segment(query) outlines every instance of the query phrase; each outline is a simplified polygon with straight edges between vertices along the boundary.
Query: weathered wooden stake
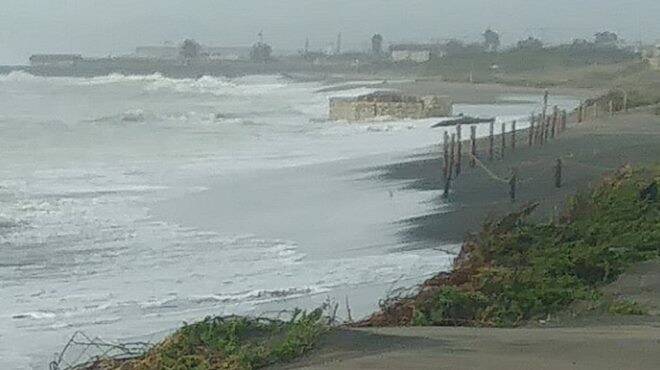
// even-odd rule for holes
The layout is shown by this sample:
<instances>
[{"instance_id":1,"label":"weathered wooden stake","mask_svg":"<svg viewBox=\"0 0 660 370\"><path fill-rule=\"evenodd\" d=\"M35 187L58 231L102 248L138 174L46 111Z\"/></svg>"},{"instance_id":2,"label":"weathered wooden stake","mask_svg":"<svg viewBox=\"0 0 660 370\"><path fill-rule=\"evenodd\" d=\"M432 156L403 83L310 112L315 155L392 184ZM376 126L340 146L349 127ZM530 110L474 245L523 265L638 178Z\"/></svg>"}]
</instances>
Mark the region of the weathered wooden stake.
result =
<instances>
[{"instance_id":1,"label":"weathered wooden stake","mask_svg":"<svg viewBox=\"0 0 660 370\"><path fill-rule=\"evenodd\" d=\"M551 117L547 116L545 119L541 124L540 140L539 140L541 145L545 144L548 132L548 128Z\"/></svg>"},{"instance_id":2,"label":"weathered wooden stake","mask_svg":"<svg viewBox=\"0 0 660 370\"><path fill-rule=\"evenodd\" d=\"M578 108L578 114L577 121L578 123L582 123L583 121L583 104L580 104Z\"/></svg>"},{"instance_id":3,"label":"weathered wooden stake","mask_svg":"<svg viewBox=\"0 0 660 370\"><path fill-rule=\"evenodd\" d=\"M489 154L488 158L489 160L493 160L494 145L494 121L491 121L489 127Z\"/></svg>"},{"instance_id":4,"label":"weathered wooden stake","mask_svg":"<svg viewBox=\"0 0 660 370\"><path fill-rule=\"evenodd\" d=\"M551 128L551 138L553 139L555 138L558 124L559 114L559 110L557 105L555 105L553 109L552 121Z\"/></svg>"},{"instance_id":5,"label":"weathered wooden stake","mask_svg":"<svg viewBox=\"0 0 660 370\"><path fill-rule=\"evenodd\" d=\"M544 122L547 116L548 103L549 95L549 91L547 90L545 90L543 100L543 108L542 117Z\"/></svg>"},{"instance_id":6,"label":"weathered wooden stake","mask_svg":"<svg viewBox=\"0 0 660 370\"><path fill-rule=\"evenodd\" d=\"M506 145L506 123L504 122L502 122L501 127L501 158L504 158Z\"/></svg>"},{"instance_id":7,"label":"weathered wooden stake","mask_svg":"<svg viewBox=\"0 0 660 370\"><path fill-rule=\"evenodd\" d=\"M450 149L451 151L448 171L448 175L445 179L445 183L443 197L447 198L449 196L450 186L453 175L454 160L455 146L455 134L451 134L451 142Z\"/></svg>"},{"instance_id":8,"label":"weathered wooden stake","mask_svg":"<svg viewBox=\"0 0 660 370\"><path fill-rule=\"evenodd\" d=\"M449 178L453 176L454 167L456 162L455 161L455 156L456 138L456 134L452 133L451 136L450 155L449 172L448 170Z\"/></svg>"},{"instance_id":9,"label":"weathered wooden stake","mask_svg":"<svg viewBox=\"0 0 660 370\"><path fill-rule=\"evenodd\" d=\"M624 112L628 112L628 95L627 91L624 90L623 103L623 110Z\"/></svg>"},{"instance_id":10,"label":"weathered wooden stake","mask_svg":"<svg viewBox=\"0 0 660 370\"><path fill-rule=\"evenodd\" d=\"M532 114L530 118L530 125L528 133L529 133L528 140L528 145L530 148L533 144L535 133L535 122L536 118L534 114Z\"/></svg>"},{"instance_id":11,"label":"weathered wooden stake","mask_svg":"<svg viewBox=\"0 0 660 370\"><path fill-rule=\"evenodd\" d=\"M583 122L585 122L589 120L589 106L586 106L585 104L583 111Z\"/></svg>"},{"instance_id":12,"label":"weathered wooden stake","mask_svg":"<svg viewBox=\"0 0 660 370\"><path fill-rule=\"evenodd\" d=\"M471 128L471 150L470 165L472 168L476 167L476 126L472 125Z\"/></svg>"},{"instance_id":13,"label":"weathered wooden stake","mask_svg":"<svg viewBox=\"0 0 660 370\"><path fill-rule=\"evenodd\" d=\"M516 143L516 126L517 122L515 120L512 122L511 137L511 145L512 151L515 151Z\"/></svg>"},{"instance_id":14,"label":"weathered wooden stake","mask_svg":"<svg viewBox=\"0 0 660 370\"><path fill-rule=\"evenodd\" d=\"M460 175L462 167L462 127L459 123L456 129L457 139L457 143L456 164L456 176Z\"/></svg>"},{"instance_id":15,"label":"weathered wooden stake","mask_svg":"<svg viewBox=\"0 0 660 370\"><path fill-rule=\"evenodd\" d=\"M443 170L443 176L445 179L448 177L449 163L449 136L447 131L445 129L444 133L443 150L444 165Z\"/></svg>"},{"instance_id":16,"label":"weathered wooden stake","mask_svg":"<svg viewBox=\"0 0 660 370\"><path fill-rule=\"evenodd\" d=\"M562 132L566 130L567 126L568 116L568 114L566 110L563 110L562 114L561 129Z\"/></svg>"},{"instance_id":17,"label":"weathered wooden stake","mask_svg":"<svg viewBox=\"0 0 660 370\"><path fill-rule=\"evenodd\" d=\"M548 125L550 121L551 117L547 115L542 125L541 135L540 140L541 140L541 144L544 144L546 140L547 136Z\"/></svg>"},{"instance_id":18,"label":"weathered wooden stake","mask_svg":"<svg viewBox=\"0 0 660 370\"><path fill-rule=\"evenodd\" d=\"M562 162L560 158L559 157L556 161L555 172L555 187L557 188L561 188L562 184Z\"/></svg>"},{"instance_id":19,"label":"weathered wooden stake","mask_svg":"<svg viewBox=\"0 0 660 370\"><path fill-rule=\"evenodd\" d=\"M509 188L510 186L509 192L510 198L512 202L516 202L516 192L518 172L517 167L516 169L515 167L511 169L511 176L509 180Z\"/></svg>"},{"instance_id":20,"label":"weathered wooden stake","mask_svg":"<svg viewBox=\"0 0 660 370\"><path fill-rule=\"evenodd\" d=\"M609 114L611 118L614 114L614 105L612 100L610 100L608 104L609 104L608 108L609 110Z\"/></svg>"},{"instance_id":21,"label":"weathered wooden stake","mask_svg":"<svg viewBox=\"0 0 660 370\"><path fill-rule=\"evenodd\" d=\"M443 194L443 198L447 198L449 194L451 181L451 176L450 176L445 179L445 181Z\"/></svg>"}]
</instances>

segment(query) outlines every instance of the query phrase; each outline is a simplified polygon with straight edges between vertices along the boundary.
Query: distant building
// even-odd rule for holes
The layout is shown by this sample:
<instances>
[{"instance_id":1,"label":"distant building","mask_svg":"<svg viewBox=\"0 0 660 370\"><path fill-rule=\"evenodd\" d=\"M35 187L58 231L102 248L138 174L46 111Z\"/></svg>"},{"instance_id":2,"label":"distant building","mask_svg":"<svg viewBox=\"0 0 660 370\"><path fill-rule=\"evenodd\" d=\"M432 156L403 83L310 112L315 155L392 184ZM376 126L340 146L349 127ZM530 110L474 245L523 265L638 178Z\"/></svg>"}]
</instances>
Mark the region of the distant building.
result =
<instances>
[{"instance_id":1,"label":"distant building","mask_svg":"<svg viewBox=\"0 0 660 370\"><path fill-rule=\"evenodd\" d=\"M217 60L223 60L232 61L245 60L249 59L250 55L251 47L206 47L202 46L202 55L206 56L210 59Z\"/></svg>"},{"instance_id":2,"label":"distant building","mask_svg":"<svg viewBox=\"0 0 660 370\"><path fill-rule=\"evenodd\" d=\"M656 44L656 45L644 51L643 56L643 60L646 62L654 69L660 70L660 44Z\"/></svg>"},{"instance_id":3,"label":"distant building","mask_svg":"<svg viewBox=\"0 0 660 370\"><path fill-rule=\"evenodd\" d=\"M200 53L200 57L215 60L223 60L230 61L245 60L249 59L250 53L250 47L214 47L202 46ZM142 46L136 48L135 55L137 58L166 60L176 60L181 58L181 48L176 46Z\"/></svg>"},{"instance_id":4,"label":"distant building","mask_svg":"<svg viewBox=\"0 0 660 370\"><path fill-rule=\"evenodd\" d=\"M170 60L179 59L180 57L181 48L174 46L141 46L136 48L135 52L135 56L139 58L150 59Z\"/></svg>"},{"instance_id":5,"label":"distant building","mask_svg":"<svg viewBox=\"0 0 660 370\"><path fill-rule=\"evenodd\" d=\"M83 60L82 56L77 54L35 54L30 57L29 61L32 66L46 66L67 67L72 66L79 62Z\"/></svg>"},{"instance_id":6,"label":"distant building","mask_svg":"<svg viewBox=\"0 0 660 370\"><path fill-rule=\"evenodd\" d=\"M422 63L427 62L433 58L445 56L445 54L440 45L432 44L398 44L390 46L391 59L395 62L409 62Z\"/></svg>"}]
</instances>

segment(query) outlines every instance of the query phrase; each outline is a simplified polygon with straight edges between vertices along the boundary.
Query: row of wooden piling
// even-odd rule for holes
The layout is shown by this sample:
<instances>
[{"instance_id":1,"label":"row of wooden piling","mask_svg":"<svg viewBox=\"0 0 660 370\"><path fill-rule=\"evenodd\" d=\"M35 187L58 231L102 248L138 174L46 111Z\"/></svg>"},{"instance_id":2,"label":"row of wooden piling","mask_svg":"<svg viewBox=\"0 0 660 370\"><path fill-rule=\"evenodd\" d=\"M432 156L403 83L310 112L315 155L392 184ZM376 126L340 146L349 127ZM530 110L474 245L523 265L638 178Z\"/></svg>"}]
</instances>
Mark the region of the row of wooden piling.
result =
<instances>
[{"instance_id":1,"label":"row of wooden piling","mask_svg":"<svg viewBox=\"0 0 660 370\"><path fill-rule=\"evenodd\" d=\"M598 102L580 104L576 110L577 118L577 122L580 123L592 120L598 118L603 114L608 114L611 118L617 112L628 112L629 107L628 104L628 97L627 92L624 91L623 100L622 98L621 106L616 106L613 99L608 100L607 108L605 112L603 112L602 105L598 104Z\"/></svg>"},{"instance_id":2,"label":"row of wooden piling","mask_svg":"<svg viewBox=\"0 0 660 370\"><path fill-rule=\"evenodd\" d=\"M548 114L548 92L546 91L543 100L542 113L530 115L530 125L527 131L527 143L529 147L545 145L549 140L556 139L561 133L567 129L569 113L565 110L560 110L556 105ZM462 128L460 124L456 128L456 132L449 135L445 130L444 135L444 164L443 171L445 183L444 188L444 197L448 196L452 179L461 174L462 168ZM576 123L582 123L596 119L602 114L608 114L612 116L618 111L628 112L628 93L622 89L623 97L621 104L615 104L613 99L608 100L607 111L603 113L602 106L602 101L592 101L580 104L574 112ZM500 182L508 183L511 200L515 202L517 185L519 181L518 169L513 167L509 179L503 179L494 174L478 161L476 128L473 124L470 128L469 164L471 168L475 168L478 162L491 177ZM500 144L500 158L504 158L508 144L512 152L516 151L519 139L516 121L511 121L511 131L506 132L506 122L501 123ZM490 162L495 159L495 120L490 122L487 142L487 158ZM563 163L561 158L557 158L554 167L554 185L558 188L562 186L562 177ZM511 136L507 143L507 134Z\"/></svg>"},{"instance_id":3,"label":"row of wooden piling","mask_svg":"<svg viewBox=\"0 0 660 370\"><path fill-rule=\"evenodd\" d=\"M544 113L530 116L530 125L527 131L527 144L530 148L535 145L541 146L553 139L567 129L568 121L568 112L555 106L550 114L545 113L548 109L544 107ZM443 140L443 152L444 164L443 168L444 188L444 196L448 196L452 180L461 174L463 165L463 152L462 127L459 123L456 128L456 132L451 135L445 130ZM517 120L510 122L510 131L507 132L507 122L502 122L499 143L499 158L504 158L508 148L514 153L521 137L517 128ZM476 134L477 126L473 124L470 128L469 163L470 168L476 168L478 159L478 144ZM495 131L495 121L490 121L489 126L489 134L487 138L487 158L490 162L495 159L496 136ZM513 168L508 180L498 179L509 184L511 200L515 200L518 177L518 170ZM559 171L559 178L561 178L561 165L558 161ZM556 185L561 183L561 179L555 181Z\"/></svg>"}]
</instances>

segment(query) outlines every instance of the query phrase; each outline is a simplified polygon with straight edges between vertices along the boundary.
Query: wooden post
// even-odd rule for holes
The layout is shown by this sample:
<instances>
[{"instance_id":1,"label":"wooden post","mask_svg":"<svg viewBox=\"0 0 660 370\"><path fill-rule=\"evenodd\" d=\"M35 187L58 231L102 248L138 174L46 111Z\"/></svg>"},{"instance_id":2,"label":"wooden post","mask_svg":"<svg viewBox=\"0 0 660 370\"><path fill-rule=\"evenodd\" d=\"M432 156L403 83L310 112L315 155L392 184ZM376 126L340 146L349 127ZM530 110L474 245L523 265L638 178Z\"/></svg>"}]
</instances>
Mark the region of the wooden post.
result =
<instances>
[{"instance_id":1,"label":"wooden post","mask_svg":"<svg viewBox=\"0 0 660 370\"><path fill-rule=\"evenodd\" d=\"M462 127L459 123L456 128L457 141L456 166L456 176L460 175L461 171L462 163Z\"/></svg>"},{"instance_id":2,"label":"wooden post","mask_svg":"<svg viewBox=\"0 0 660 370\"><path fill-rule=\"evenodd\" d=\"M578 114L577 121L578 123L582 123L583 121L583 104L581 103L578 108Z\"/></svg>"},{"instance_id":3,"label":"wooden post","mask_svg":"<svg viewBox=\"0 0 660 370\"><path fill-rule=\"evenodd\" d=\"M443 176L445 179L448 177L449 165L449 136L447 131L445 129L444 133L443 150L444 165L443 172Z\"/></svg>"},{"instance_id":4,"label":"wooden post","mask_svg":"<svg viewBox=\"0 0 660 370\"><path fill-rule=\"evenodd\" d=\"M512 202L516 202L516 191L518 172L517 167L516 169L515 167L511 169L511 176L509 180L509 188L510 186L509 192L510 198Z\"/></svg>"},{"instance_id":5,"label":"wooden post","mask_svg":"<svg viewBox=\"0 0 660 370\"><path fill-rule=\"evenodd\" d=\"M455 156L456 138L456 134L452 133L451 135L450 156L449 170L448 173L450 178L453 177L453 173L455 164Z\"/></svg>"},{"instance_id":6,"label":"wooden post","mask_svg":"<svg viewBox=\"0 0 660 370\"><path fill-rule=\"evenodd\" d=\"M556 161L555 172L555 187L557 188L561 188L562 184L562 162L560 158L559 157Z\"/></svg>"},{"instance_id":7,"label":"wooden post","mask_svg":"<svg viewBox=\"0 0 660 370\"><path fill-rule=\"evenodd\" d=\"M515 120L512 122L511 139L511 145L512 151L515 151L516 141L516 126L517 122Z\"/></svg>"},{"instance_id":8,"label":"wooden post","mask_svg":"<svg viewBox=\"0 0 660 370\"><path fill-rule=\"evenodd\" d=\"M450 189L451 180L451 176L448 176L445 180L443 195L443 198L448 198Z\"/></svg>"},{"instance_id":9,"label":"wooden post","mask_svg":"<svg viewBox=\"0 0 660 370\"><path fill-rule=\"evenodd\" d=\"M623 90L624 94L623 99L623 110L624 112L628 112L628 94L626 90Z\"/></svg>"},{"instance_id":10,"label":"wooden post","mask_svg":"<svg viewBox=\"0 0 660 370\"><path fill-rule=\"evenodd\" d=\"M591 117L590 116L591 110L591 106L585 106L584 113L584 121L590 121Z\"/></svg>"},{"instance_id":11,"label":"wooden post","mask_svg":"<svg viewBox=\"0 0 660 370\"><path fill-rule=\"evenodd\" d=\"M472 168L476 167L476 126L472 124L471 129L471 151L470 164Z\"/></svg>"},{"instance_id":12,"label":"wooden post","mask_svg":"<svg viewBox=\"0 0 660 370\"><path fill-rule=\"evenodd\" d=\"M506 123L504 122L502 122L501 127L501 158L504 158L505 151L506 145Z\"/></svg>"},{"instance_id":13,"label":"wooden post","mask_svg":"<svg viewBox=\"0 0 660 370\"><path fill-rule=\"evenodd\" d=\"M547 90L545 90L543 100L543 106L542 117L544 122L547 116L548 103L549 95L549 91Z\"/></svg>"},{"instance_id":14,"label":"wooden post","mask_svg":"<svg viewBox=\"0 0 660 370\"><path fill-rule=\"evenodd\" d=\"M528 146L531 147L532 147L534 139L535 131L535 122L536 118L534 114L532 114L530 118L530 124L528 140Z\"/></svg>"},{"instance_id":15,"label":"wooden post","mask_svg":"<svg viewBox=\"0 0 660 370\"><path fill-rule=\"evenodd\" d=\"M488 158L489 160L493 160L494 142L494 120L492 120L491 122L490 120L489 131L489 154Z\"/></svg>"},{"instance_id":16,"label":"wooden post","mask_svg":"<svg viewBox=\"0 0 660 370\"><path fill-rule=\"evenodd\" d=\"M562 132L566 130L567 126L568 114L566 110L563 110L562 112L561 125L561 130Z\"/></svg>"},{"instance_id":17,"label":"wooden post","mask_svg":"<svg viewBox=\"0 0 660 370\"><path fill-rule=\"evenodd\" d=\"M540 137L540 144L542 145L546 143L548 133L548 129L551 118L550 116L547 116L542 124L541 128Z\"/></svg>"},{"instance_id":18,"label":"wooden post","mask_svg":"<svg viewBox=\"0 0 660 370\"><path fill-rule=\"evenodd\" d=\"M453 175L454 160L455 138L455 134L451 134L451 144L450 149L451 151L448 171L448 175L445 179L445 183L443 197L446 198L449 196L450 186Z\"/></svg>"},{"instance_id":19,"label":"wooden post","mask_svg":"<svg viewBox=\"0 0 660 370\"><path fill-rule=\"evenodd\" d=\"M613 100L609 100L608 106L610 118L611 117L614 115L614 107Z\"/></svg>"},{"instance_id":20,"label":"wooden post","mask_svg":"<svg viewBox=\"0 0 660 370\"><path fill-rule=\"evenodd\" d=\"M551 138L553 139L555 138L558 124L559 114L559 110L557 105L555 105L553 109L552 121L551 132Z\"/></svg>"}]
</instances>

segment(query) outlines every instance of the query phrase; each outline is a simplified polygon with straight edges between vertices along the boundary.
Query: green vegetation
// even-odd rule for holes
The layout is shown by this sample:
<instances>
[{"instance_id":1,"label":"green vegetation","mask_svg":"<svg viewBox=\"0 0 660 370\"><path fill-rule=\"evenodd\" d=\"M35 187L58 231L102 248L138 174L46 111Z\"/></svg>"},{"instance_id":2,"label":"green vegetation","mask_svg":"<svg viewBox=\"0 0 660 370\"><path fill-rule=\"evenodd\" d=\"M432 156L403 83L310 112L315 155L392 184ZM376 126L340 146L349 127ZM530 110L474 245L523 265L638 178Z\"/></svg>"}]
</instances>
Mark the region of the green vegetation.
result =
<instances>
[{"instance_id":1,"label":"green vegetation","mask_svg":"<svg viewBox=\"0 0 660 370\"><path fill-rule=\"evenodd\" d=\"M486 83L496 83L519 86L527 86L543 88L560 87L597 88L611 92L595 100L604 110L608 109L609 99L613 96L616 110L622 109L624 90L628 96L628 108L660 104L660 72L652 69L642 61L639 55L626 49L578 40L571 44L549 47L543 47L538 40L529 38L520 42L518 47L499 52L486 52L477 48L460 48L444 57L430 60L422 74L426 76L438 76L447 81Z\"/></svg>"},{"instance_id":2,"label":"green vegetation","mask_svg":"<svg viewBox=\"0 0 660 370\"><path fill-rule=\"evenodd\" d=\"M610 303L608 309L609 313L619 315L643 315L647 314L647 310L636 302L632 301L624 300L618 300Z\"/></svg>"},{"instance_id":3,"label":"green vegetation","mask_svg":"<svg viewBox=\"0 0 660 370\"><path fill-rule=\"evenodd\" d=\"M602 66L619 65L635 61L639 58L633 52L613 47L599 47L592 45L571 44L551 48L527 47L520 47L495 53L478 50L474 50L452 54L430 61L424 74L432 76L440 76L449 81L465 81L484 82L503 83L544 87L567 84L572 78L570 71L578 71L582 74L587 73L591 74L590 79L597 79L603 77L597 75L602 74L610 75L608 70L601 71ZM579 85L579 80L573 82Z\"/></svg>"},{"instance_id":4,"label":"green vegetation","mask_svg":"<svg viewBox=\"0 0 660 370\"><path fill-rule=\"evenodd\" d=\"M323 309L318 309L308 314L298 310L289 322L263 319L251 319L243 317L209 317L200 322L186 325L142 356L138 358L127 360L120 360L108 358L101 358L88 365L85 369L157 370L155 369L202 370L227 369L234 370L255 369L274 364L290 361L302 355L312 349L319 339L328 329L327 322L323 319Z\"/></svg>"},{"instance_id":5,"label":"green vegetation","mask_svg":"<svg viewBox=\"0 0 660 370\"><path fill-rule=\"evenodd\" d=\"M391 302L369 320L365 325L443 325L516 326L534 318L544 318L565 308L577 301L601 302L603 298L598 288L613 281L633 263L660 257L660 200L658 196L658 183L660 179L660 167L649 169L632 169L626 166L591 191L579 194L572 198L565 213L558 221L549 223L534 223L526 219L536 206L528 207L497 222L487 222L480 233L466 242L451 274L441 274L427 282L417 296ZM610 303L609 313L637 314L643 312L642 308L631 302L622 301Z\"/></svg>"}]
</instances>

